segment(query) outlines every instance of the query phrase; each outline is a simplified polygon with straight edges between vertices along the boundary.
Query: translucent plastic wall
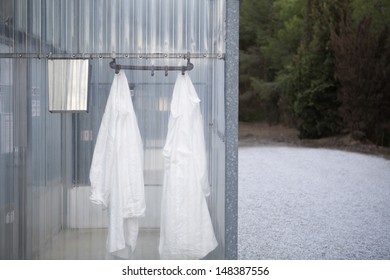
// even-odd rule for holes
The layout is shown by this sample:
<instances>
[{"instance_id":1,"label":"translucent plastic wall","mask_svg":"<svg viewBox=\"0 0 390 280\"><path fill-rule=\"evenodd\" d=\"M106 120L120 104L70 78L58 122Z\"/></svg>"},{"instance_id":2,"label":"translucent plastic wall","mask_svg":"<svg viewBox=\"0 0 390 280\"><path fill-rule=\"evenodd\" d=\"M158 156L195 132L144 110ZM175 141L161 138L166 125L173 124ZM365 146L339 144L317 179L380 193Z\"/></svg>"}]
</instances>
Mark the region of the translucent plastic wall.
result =
<instances>
[{"instance_id":1,"label":"translucent plastic wall","mask_svg":"<svg viewBox=\"0 0 390 280\"><path fill-rule=\"evenodd\" d=\"M18 39L10 44L14 47L8 52L37 53L46 55L51 52L55 54L62 53L143 53L148 54L161 53L166 54L190 52L196 54L224 54L224 38L225 1L221 0L89 0L2 0L2 5L6 8L2 10L3 16L3 32L11 28L9 36L13 39Z\"/></svg>"},{"instance_id":2,"label":"translucent plastic wall","mask_svg":"<svg viewBox=\"0 0 390 280\"><path fill-rule=\"evenodd\" d=\"M210 184L212 192L208 202L215 232L219 245L207 258L224 258L225 250L225 138L224 86L225 24L225 0L219 0L39 0L1 0L0 6L0 259L95 259L114 258L105 252L105 240L107 232L107 213L97 206L92 205L88 198L90 193L89 170L97 135L111 85L115 73L108 65L114 55L120 64L144 65L182 65L188 52L195 67L189 74L200 98L207 146ZM144 168L147 214L142 221L137 251L119 258L158 259L158 247L163 161L161 153L166 137L170 103L177 72L156 72L153 77L149 71L125 71L133 94L133 101L144 146L145 161ZM49 113L48 108L47 58L89 58L90 72L88 113Z\"/></svg>"}]
</instances>

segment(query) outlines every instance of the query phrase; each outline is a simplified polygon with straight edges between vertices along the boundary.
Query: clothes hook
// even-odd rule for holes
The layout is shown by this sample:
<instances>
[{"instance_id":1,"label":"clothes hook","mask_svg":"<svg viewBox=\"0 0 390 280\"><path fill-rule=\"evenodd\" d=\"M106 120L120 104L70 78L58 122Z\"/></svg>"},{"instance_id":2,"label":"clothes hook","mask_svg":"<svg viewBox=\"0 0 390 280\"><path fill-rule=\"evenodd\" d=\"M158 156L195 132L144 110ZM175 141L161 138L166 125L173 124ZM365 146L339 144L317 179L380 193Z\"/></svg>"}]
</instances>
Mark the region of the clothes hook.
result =
<instances>
[{"instance_id":1,"label":"clothes hook","mask_svg":"<svg viewBox=\"0 0 390 280\"><path fill-rule=\"evenodd\" d=\"M165 76L168 76L168 66L165 66Z\"/></svg>"},{"instance_id":2,"label":"clothes hook","mask_svg":"<svg viewBox=\"0 0 390 280\"><path fill-rule=\"evenodd\" d=\"M115 73L118 74L120 69L120 65L117 65L116 63L116 59L114 58L110 63L110 67L114 69L115 69Z\"/></svg>"},{"instance_id":3,"label":"clothes hook","mask_svg":"<svg viewBox=\"0 0 390 280\"><path fill-rule=\"evenodd\" d=\"M190 61L190 52L187 52L187 57L186 55L187 61L187 66L183 66L182 71L182 75L185 75L185 71L189 71L193 69L193 65Z\"/></svg>"},{"instance_id":4,"label":"clothes hook","mask_svg":"<svg viewBox=\"0 0 390 280\"><path fill-rule=\"evenodd\" d=\"M151 76L154 76L154 66L152 66L151 72Z\"/></svg>"}]
</instances>

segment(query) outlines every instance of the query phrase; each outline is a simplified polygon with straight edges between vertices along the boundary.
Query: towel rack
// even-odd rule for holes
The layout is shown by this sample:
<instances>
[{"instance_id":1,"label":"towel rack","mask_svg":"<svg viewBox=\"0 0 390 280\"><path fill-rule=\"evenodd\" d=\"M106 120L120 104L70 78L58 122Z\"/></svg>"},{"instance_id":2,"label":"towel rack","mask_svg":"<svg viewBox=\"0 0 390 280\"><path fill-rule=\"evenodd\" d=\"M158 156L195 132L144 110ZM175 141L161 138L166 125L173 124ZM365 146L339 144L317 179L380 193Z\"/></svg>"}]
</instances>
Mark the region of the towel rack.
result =
<instances>
[{"instance_id":1,"label":"towel rack","mask_svg":"<svg viewBox=\"0 0 390 280\"><path fill-rule=\"evenodd\" d=\"M118 74L120 69L131 70L142 70L151 71L151 75L154 76L154 71L165 71L165 76L169 75L168 74L168 71L181 71L184 76L185 71L191 71L194 67L194 66L190 61L190 56L188 52L187 57L187 65L185 66L148 66L128 65L124 65L118 64L117 65L115 57L109 64L110 68L115 69L115 73Z\"/></svg>"}]
</instances>

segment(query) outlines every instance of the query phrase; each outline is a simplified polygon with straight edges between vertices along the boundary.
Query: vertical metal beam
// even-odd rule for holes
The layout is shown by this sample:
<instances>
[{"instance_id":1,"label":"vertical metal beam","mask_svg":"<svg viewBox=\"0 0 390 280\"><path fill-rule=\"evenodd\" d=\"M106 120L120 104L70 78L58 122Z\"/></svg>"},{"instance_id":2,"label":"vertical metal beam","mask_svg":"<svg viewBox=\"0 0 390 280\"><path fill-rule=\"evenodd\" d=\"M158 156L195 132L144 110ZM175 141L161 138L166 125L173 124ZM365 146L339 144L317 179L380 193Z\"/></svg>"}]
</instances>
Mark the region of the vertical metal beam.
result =
<instances>
[{"instance_id":1,"label":"vertical metal beam","mask_svg":"<svg viewBox=\"0 0 390 280\"><path fill-rule=\"evenodd\" d=\"M226 46L225 69L225 134L226 138L225 147L225 235L225 259L237 259L238 231L238 87L239 39L239 0L226 0Z\"/></svg>"},{"instance_id":2,"label":"vertical metal beam","mask_svg":"<svg viewBox=\"0 0 390 280\"><path fill-rule=\"evenodd\" d=\"M27 174L28 176L27 165L28 135L28 75L28 62L25 60L13 60L12 78L13 90L14 95L13 100L14 135L14 177L15 209L16 219L14 236L18 252L16 254L15 258L20 259L25 259L30 257L26 254L26 246L28 243L28 239L30 236L27 232L28 226L28 218L31 213L28 208L27 194L30 188L27 188Z\"/></svg>"}]
</instances>

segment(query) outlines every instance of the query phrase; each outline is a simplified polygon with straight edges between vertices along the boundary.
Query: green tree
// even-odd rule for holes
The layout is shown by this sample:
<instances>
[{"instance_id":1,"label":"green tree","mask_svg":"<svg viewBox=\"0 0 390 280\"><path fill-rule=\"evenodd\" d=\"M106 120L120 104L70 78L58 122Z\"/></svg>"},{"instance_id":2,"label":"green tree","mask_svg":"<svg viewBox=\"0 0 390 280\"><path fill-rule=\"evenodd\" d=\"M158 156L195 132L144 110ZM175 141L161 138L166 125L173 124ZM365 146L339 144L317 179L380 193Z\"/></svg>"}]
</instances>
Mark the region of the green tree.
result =
<instances>
[{"instance_id":1,"label":"green tree","mask_svg":"<svg viewBox=\"0 0 390 280\"><path fill-rule=\"evenodd\" d=\"M384 26L390 26L390 0L369 0L371 1L363 0L353 0L351 3L351 17L352 23L356 28L364 18L371 18L370 30L377 34L381 33Z\"/></svg>"},{"instance_id":2,"label":"green tree","mask_svg":"<svg viewBox=\"0 0 390 280\"><path fill-rule=\"evenodd\" d=\"M240 120L246 121L264 119L265 115L261 108L262 101L253 84L254 79L264 79L267 75L267 64L266 59L260 50L261 46L265 44L267 39L273 31L272 23L273 23L271 11L272 7L272 0L244 0L241 6L240 15L240 82L239 86L240 92L240 107L239 114Z\"/></svg>"},{"instance_id":3,"label":"green tree","mask_svg":"<svg viewBox=\"0 0 390 280\"><path fill-rule=\"evenodd\" d=\"M341 110L344 122L346 126L351 132L358 131L363 132L371 139L377 143L383 145L390 145L390 70L390 45L388 42L388 27L385 25L380 33L371 27L372 22L371 18L365 17L355 27L352 21L350 14L346 13L343 21L341 22L339 30L332 33L332 46L335 52L336 64L336 76L341 84L340 95L340 99L342 102ZM386 122L389 126L386 130Z\"/></svg>"},{"instance_id":4,"label":"green tree","mask_svg":"<svg viewBox=\"0 0 390 280\"><path fill-rule=\"evenodd\" d=\"M303 32L302 25L304 14L304 9L301 4L306 0L244 0L241 7L240 22L240 120L262 119L271 122L279 122L280 107L279 109L280 88L275 81L276 74L290 61L298 46Z\"/></svg>"},{"instance_id":5,"label":"green tree","mask_svg":"<svg viewBox=\"0 0 390 280\"><path fill-rule=\"evenodd\" d=\"M303 33L304 19L305 11L304 4L306 0L275 0L272 7L274 16L274 31L267 39L267 43L260 48L262 52L268 61L269 67L269 72L273 74L271 79L273 80L278 72L283 69L286 65L290 63L292 58L300 44Z\"/></svg>"},{"instance_id":6,"label":"green tree","mask_svg":"<svg viewBox=\"0 0 390 280\"><path fill-rule=\"evenodd\" d=\"M244 0L240 8L240 49L246 51L252 48L257 48L260 46L265 44L267 39L273 32L272 23L273 23L272 12L272 4L273 0Z\"/></svg>"},{"instance_id":7,"label":"green tree","mask_svg":"<svg viewBox=\"0 0 390 280\"><path fill-rule=\"evenodd\" d=\"M240 53L240 119L261 119L273 122L281 120L281 115L291 117L294 123L299 129L301 138L317 138L337 134L345 124L352 131L351 127L370 128L366 133L378 137L378 131L383 143L388 136L390 146L390 101L388 85L388 67L390 56L386 54L390 47L390 36L383 35L386 28L390 30L390 0L383 0L244 0L241 8ZM344 24L344 14L349 14L349 33L339 34L339 50L331 38L333 30L340 30L339 23ZM356 104L363 107L371 103L370 108L363 112ZM388 126L388 133L380 130L381 125ZM365 18L370 18L370 24L361 25ZM340 44L345 48L340 50Z\"/></svg>"},{"instance_id":8,"label":"green tree","mask_svg":"<svg viewBox=\"0 0 390 280\"><path fill-rule=\"evenodd\" d=\"M286 71L279 76L279 81L283 82L291 109L294 114L301 138L319 138L336 134L340 131L341 125L341 119L338 113L338 109L340 104L337 97L337 83L334 77L334 58L330 43L330 38L331 30L338 24L340 11L345 3L335 0L308 0L306 3L306 15L304 29L304 34L299 48L291 64L285 68Z\"/></svg>"}]
</instances>

